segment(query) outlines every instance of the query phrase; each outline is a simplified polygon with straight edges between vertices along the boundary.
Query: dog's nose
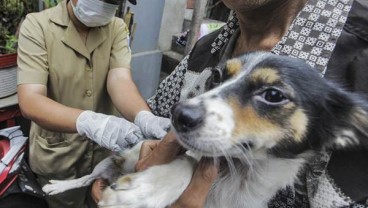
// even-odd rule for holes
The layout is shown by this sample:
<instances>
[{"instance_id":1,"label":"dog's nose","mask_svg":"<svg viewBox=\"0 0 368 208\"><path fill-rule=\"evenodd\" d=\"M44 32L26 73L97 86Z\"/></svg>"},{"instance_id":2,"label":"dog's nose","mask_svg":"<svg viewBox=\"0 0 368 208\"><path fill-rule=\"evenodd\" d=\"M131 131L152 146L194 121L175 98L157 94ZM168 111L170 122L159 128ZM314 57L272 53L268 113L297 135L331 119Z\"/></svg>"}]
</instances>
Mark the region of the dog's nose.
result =
<instances>
[{"instance_id":1,"label":"dog's nose","mask_svg":"<svg viewBox=\"0 0 368 208\"><path fill-rule=\"evenodd\" d=\"M193 130L199 127L200 127L203 122L205 114L205 111L202 105L192 105L181 103L174 105L172 109L171 108L172 118L172 123L174 127L177 131L181 131L184 132Z\"/></svg>"},{"instance_id":2,"label":"dog's nose","mask_svg":"<svg viewBox=\"0 0 368 208\"><path fill-rule=\"evenodd\" d=\"M110 188L114 190L117 188L117 184L115 183L114 183L110 185Z\"/></svg>"}]
</instances>

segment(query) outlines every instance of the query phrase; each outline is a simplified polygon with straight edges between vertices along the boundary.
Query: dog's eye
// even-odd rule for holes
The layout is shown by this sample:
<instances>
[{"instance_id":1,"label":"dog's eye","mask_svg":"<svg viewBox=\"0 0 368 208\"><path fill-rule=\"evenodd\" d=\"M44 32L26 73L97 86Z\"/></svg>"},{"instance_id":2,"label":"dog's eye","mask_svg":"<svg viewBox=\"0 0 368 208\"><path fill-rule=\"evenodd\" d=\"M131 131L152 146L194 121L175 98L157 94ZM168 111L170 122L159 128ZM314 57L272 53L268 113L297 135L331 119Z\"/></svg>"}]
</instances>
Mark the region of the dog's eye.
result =
<instances>
[{"instance_id":1,"label":"dog's eye","mask_svg":"<svg viewBox=\"0 0 368 208\"><path fill-rule=\"evenodd\" d=\"M263 94L265 100L273 103L280 102L285 99L285 96L278 90L272 89L268 89L270 90L266 90Z\"/></svg>"},{"instance_id":2,"label":"dog's eye","mask_svg":"<svg viewBox=\"0 0 368 208\"><path fill-rule=\"evenodd\" d=\"M281 104L288 100L284 94L279 90L278 89L270 88L272 89L267 89L261 93L260 97L266 102L272 104Z\"/></svg>"}]
</instances>

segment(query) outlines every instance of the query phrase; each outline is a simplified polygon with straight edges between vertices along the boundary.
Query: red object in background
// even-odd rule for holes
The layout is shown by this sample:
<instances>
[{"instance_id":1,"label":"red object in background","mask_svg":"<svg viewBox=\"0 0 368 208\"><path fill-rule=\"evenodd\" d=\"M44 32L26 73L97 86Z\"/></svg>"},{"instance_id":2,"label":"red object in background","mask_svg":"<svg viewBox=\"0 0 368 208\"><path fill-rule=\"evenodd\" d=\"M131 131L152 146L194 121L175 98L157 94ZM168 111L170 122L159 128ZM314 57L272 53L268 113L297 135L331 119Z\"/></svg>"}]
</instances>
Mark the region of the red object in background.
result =
<instances>
[{"instance_id":1,"label":"red object in background","mask_svg":"<svg viewBox=\"0 0 368 208\"><path fill-rule=\"evenodd\" d=\"M10 171L13 167L13 165L20 165L18 164L14 164L17 160L19 156L24 153L25 149L26 149L26 145L22 147L12 159L5 169L0 173L0 197L1 197L18 177L18 171L14 170ZM0 109L0 123L5 122L6 127L12 127L16 125L16 123L15 119L22 116L18 105L13 106L2 109ZM10 141L7 137L0 136L0 159L4 158L4 156L8 153L11 148Z\"/></svg>"},{"instance_id":2,"label":"red object in background","mask_svg":"<svg viewBox=\"0 0 368 208\"><path fill-rule=\"evenodd\" d=\"M1 54L0 57L0 69L5 68L11 67L17 65L17 53L12 53L14 54Z\"/></svg>"},{"instance_id":3,"label":"red object in background","mask_svg":"<svg viewBox=\"0 0 368 208\"><path fill-rule=\"evenodd\" d=\"M0 196L1 198L8 189L18 177L21 169L21 163L23 160L25 149L26 151L28 137L24 137L19 125L14 127L11 127L3 129L0 129L0 189Z\"/></svg>"},{"instance_id":4,"label":"red object in background","mask_svg":"<svg viewBox=\"0 0 368 208\"><path fill-rule=\"evenodd\" d=\"M16 125L15 120L16 116L17 117L23 116L21 114L21 112L18 106L14 106L4 109L0 109L0 123L2 122L6 122L6 127L11 127Z\"/></svg>"},{"instance_id":5,"label":"red object in background","mask_svg":"<svg viewBox=\"0 0 368 208\"><path fill-rule=\"evenodd\" d=\"M22 153L24 153L26 146L23 146L12 160L0 175L0 198L7 190L17 178L19 174L17 170L9 171L12 169L15 162ZM5 155L9 152L10 148L10 141L6 138L1 138L0 136L0 158L4 158Z\"/></svg>"},{"instance_id":6,"label":"red object in background","mask_svg":"<svg viewBox=\"0 0 368 208\"><path fill-rule=\"evenodd\" d=\"M187 0L187 9L194 9L195 5L195 1L197 0Z\"/></svg>"}]
</instances>

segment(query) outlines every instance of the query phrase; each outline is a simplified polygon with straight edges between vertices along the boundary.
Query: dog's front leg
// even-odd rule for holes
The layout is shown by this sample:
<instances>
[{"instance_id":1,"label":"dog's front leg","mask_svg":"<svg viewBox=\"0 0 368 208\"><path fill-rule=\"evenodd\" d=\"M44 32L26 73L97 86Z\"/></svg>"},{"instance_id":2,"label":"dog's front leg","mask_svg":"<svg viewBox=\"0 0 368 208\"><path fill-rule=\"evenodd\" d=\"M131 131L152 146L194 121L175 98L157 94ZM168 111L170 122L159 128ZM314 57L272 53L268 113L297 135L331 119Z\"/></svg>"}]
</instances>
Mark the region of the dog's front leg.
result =
<instances>
[{"instance_id":1,"label":"dog's front leg","mask_svg":"<svg viewBox=\"0 0 368 208\"><path fill-rule=\"evenodd\" d=\"M116 183L106 189L103 194L103 197L99 204L100 207L117 207L122 208L126 207L133 208L163 208L171 204L177 200L186 188L190 182L197 160L192 157L184 154L168 164L150 167L146 171L126 175L118 179Z\"/></svg>"},{"instance_id":2,"label":"dog's front leg","mask_svg":"<svg viewBox=\"0 0 368 208\"><path fill-rule=\"evenodd\" d=\"M92 173L83 177L69 180L51 180L42 188L45 193L49 195L53 195L61 193L68 190L87 186L91 184L94 180L100 178L109 180L110 183L115 182L116 179L123 174L130 173L134 172L134 166L139 158L139 154L141 146L143 142L141 142L130 149L124 150L120 152L116 155L110 156L106 158L97 164Z\"/></svg>"}]
</instances>

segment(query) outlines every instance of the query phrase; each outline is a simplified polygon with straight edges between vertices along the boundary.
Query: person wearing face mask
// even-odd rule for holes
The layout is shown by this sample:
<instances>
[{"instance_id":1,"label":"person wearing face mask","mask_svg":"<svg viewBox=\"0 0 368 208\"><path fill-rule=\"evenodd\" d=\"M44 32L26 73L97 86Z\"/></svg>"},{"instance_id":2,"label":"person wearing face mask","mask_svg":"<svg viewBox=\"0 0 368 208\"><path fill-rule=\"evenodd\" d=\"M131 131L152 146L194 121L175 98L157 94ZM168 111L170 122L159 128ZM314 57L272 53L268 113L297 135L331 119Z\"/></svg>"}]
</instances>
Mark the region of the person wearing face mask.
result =
<instances>
[{"instance_id":1,"label":"person wearing face mask","mask_svg":"<svg viewBox=\"0 0 368 208\"><path fill-rule=\"evenodd\" d=\"M132 79L130 70L131 52L129 46L129 33L122 19L114 17L118 6L118 0L63 0L56 7L27 15L21 27L19 37L18 62L18 98L20 107L24 116L32 121L29 140L30 148L29 160L32 171L36 173L41 187L51 180L60 180L78 178L90 173L95 165L114 151L118 151L132 146L144 138L161 138L165 135L170 123L169 119L154 116L141 96ZM50 208L59 207L85 207L91 191L87 188L80 188L54 196L46 198Z\"/></svg>"}]
</instances>

